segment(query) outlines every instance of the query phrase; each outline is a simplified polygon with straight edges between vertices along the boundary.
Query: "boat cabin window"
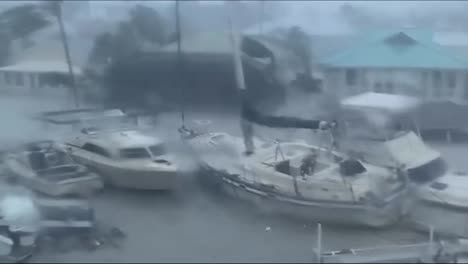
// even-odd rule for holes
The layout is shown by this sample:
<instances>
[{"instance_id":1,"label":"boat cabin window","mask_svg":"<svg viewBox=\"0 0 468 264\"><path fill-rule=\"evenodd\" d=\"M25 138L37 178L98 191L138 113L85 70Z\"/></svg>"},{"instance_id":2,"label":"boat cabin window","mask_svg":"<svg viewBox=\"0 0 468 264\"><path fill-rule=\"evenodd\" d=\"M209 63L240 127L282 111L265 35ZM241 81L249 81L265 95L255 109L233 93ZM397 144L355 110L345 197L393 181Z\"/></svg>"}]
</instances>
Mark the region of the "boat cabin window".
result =
<instances>
[{"instance_id":1,"label":"boat cabin window","mask_svg":"<svg viewBox=\"0 0 468 264\"><path fill-rule=\"evenodd\" d=\"M295 170L299 169L298 173L302 176L310 176L329 167L328 165L320 162L315 159L303 159L299 168L295 168L291 169L291 161L289 160L285 160L278 162L274 165L276 171L287 175L293 175Z\"/></svg>"},{"instance_id":2,"label":"boat cabin window","mask_svg":"<svg viewBox=\"0 0 468 264\"><path fill-rule=\"evenodd\" d=\"M154 145L149 147L149 149L150 151L153 156L160 156L166 154L166 149L164 145L162 144L157 144L159 145Z\"/></svg>"},{"instance_id":3,"label":"boat cabin window","mask_svg":"<svg viewBox=\"0 0 468 264\"><path fill-rule=\"evenodd\" d=\"M83 145L82 149L105 157L110 157L110 155L105 149L98 146L94 144L88 143L87 143Z\"/></svg>"},{"instance_id":4,"label":"boat cabin window","mask_svg":"<svg viewBox=\"0 0 468 264\"><path fill-rule=\"evenodd\" d=\"M41 150L40 148L30 148L29 151L28 157L31 168L36 171L37 170L43 170L47 168L47 160L45 155Z\"/></svg>"},{"instance_id":5,"label":"boat cabin window","mask_svg":"<svg viewBox=\"0 0 468 264\"><path fill-rule=\"evenodd\" d=\"M283 160L285 161L278 162L275 166L275 170L278 172L289 175L291 174L290 171L290 160Z\"/></svg>"},{"instance_id":6,"label":"boat cabin window","mask_svg":"<svg viewBox=\"0 0 468 264\"><path fill-rule=\"evenodd\" d=\"M151 158L151 156L149 152L148 152L146 148L126 148L120 150L120 157L126 159L134 159L147 158Z\"/></svg>"},{"instance_id":7,"label":"boat cabin window","mask_svg":"<svg viewBox=\"0 0 468 264\"><path fill-rule=\"evenodd\" d=\"M55 166L59 166L64 165L73 164L73 161L67 153L63 151L57 150L54 150L47 152L45 155L47 162L48 166L52 166L51 167Z\"/></svg>"},{"instance_id":8,"label":"boat cabin window","mask_svg":"<svg viewBox=\"0 0 468 264\"><path fill-rule=\"evenodd\" d=\"M340 163L340 173L344 176L352 176L363 173L367 170L366 169L358 160L352 159L347 159Z\"/></svg>"},{"instance_id":9,"label":"boat cabin window","mask_svg":"<svg viewBox=\"0 0 468 264\"><path fill-rule=\"evenodd\" d=\"M415 168L411 169L408 170L408 176L412 181L420 183L428 182L441 176L447 171L447 165L445 161L441 158L437 158L425 164Z\"/></svg>"},{"instance_id":10,"label":"boat cabin window","mask_svg":"<svg viewBox=\"0 0 468 264\"><path fill-rule=\"evenodd\" d=\"M429 186L432 188L438 190L443 190L447 188L448 186L447 184L438 182L434 182Z\"/></svg>"}]
</instances>

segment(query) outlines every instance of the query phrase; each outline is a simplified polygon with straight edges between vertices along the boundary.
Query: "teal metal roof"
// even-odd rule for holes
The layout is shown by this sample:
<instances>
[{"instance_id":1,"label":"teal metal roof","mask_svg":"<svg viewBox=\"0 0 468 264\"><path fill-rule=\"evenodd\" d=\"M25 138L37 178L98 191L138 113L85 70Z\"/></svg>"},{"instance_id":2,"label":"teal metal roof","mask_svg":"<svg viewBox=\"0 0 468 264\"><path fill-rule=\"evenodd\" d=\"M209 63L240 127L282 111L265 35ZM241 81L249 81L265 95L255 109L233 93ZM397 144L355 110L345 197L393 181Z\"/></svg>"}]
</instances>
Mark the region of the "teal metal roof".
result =
<instances>
[{"instance_id":1,"label":"teal metal roof","mask_svg":"<svg viewBox=\"0 0 468 264\"><path fill-rule=\"evenodd\" d=\"M334 55L321 60L321 64L328 67L361 67L366 68L371 67L376 68L421 68L462 69L468 69L468 57L463 57L449 49L443 47L436 44L432 41L432 35L430 31L411 29L403 30L377 30L366 33L358 43L347 49ZM400 45L391 44L385 40L400 34L404 34L408 39L413 40L412 44L404 45Z\"/></svg>"}]
</instances>

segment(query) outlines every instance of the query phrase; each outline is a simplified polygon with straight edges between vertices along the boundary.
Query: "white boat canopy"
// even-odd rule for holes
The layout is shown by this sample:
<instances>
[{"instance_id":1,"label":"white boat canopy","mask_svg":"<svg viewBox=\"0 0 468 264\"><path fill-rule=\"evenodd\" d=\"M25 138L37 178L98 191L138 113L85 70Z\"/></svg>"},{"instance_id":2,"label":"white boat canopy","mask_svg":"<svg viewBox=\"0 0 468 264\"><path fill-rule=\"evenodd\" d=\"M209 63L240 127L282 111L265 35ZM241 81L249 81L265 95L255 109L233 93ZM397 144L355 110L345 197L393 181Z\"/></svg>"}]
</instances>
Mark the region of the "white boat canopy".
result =
<instances>
[{"instance_id":1,"label":"white boat canopy","mask_svg":"<svg viewBox=\"0 0 468 264\"><path fill-rule=\"evenodd\" d=\"M69 124L81 122L98 118L113 117L122 117L126 115L119 109L77 109L75 110L53 111L41 113L38 118L43 121L44 121L56 124Z\"/></svg>"},{"instance_id":2,"label":"white boat canopy","mask_svg":"<svg viewBox=\"0 0 468 264\"><path fill-rule=\"evenodd\" d=\"M387 94L371 92L368 92L353 96L344 99L341 103L343 107L348 109L365 110L378 110L383 111L389 114L399 114L413 110L420 106L421 102L419 99L413 97L401 95Z\"/></svg>"}]
</instances>

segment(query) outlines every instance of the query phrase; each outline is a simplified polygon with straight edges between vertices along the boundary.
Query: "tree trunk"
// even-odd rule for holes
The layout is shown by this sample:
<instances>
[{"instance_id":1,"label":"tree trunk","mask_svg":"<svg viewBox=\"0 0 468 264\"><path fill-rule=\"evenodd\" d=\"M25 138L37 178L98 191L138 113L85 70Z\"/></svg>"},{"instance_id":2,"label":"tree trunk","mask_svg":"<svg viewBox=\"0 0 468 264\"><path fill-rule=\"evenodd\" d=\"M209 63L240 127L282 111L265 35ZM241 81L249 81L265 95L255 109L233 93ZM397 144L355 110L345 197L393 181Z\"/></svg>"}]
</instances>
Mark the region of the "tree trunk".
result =
<instances>
[{"instance_id":1,"label":"tree trunk","mask_svg":"<svg viewBox=\"0 0 468 264\"><path fill-rule=\"evenodd\" d=\"M67 62L68 69L70 77L70 81L73 97L75 108L79 108L79 103L78 99L77 90L74 73L73 70L71 58L70 56L68 42L62 17L61 6L62 1L58 1L54 3L56 6L56 13L57 21L59 25L60 29L61 38L64 49Z\"/></svg>"}]
</instances>

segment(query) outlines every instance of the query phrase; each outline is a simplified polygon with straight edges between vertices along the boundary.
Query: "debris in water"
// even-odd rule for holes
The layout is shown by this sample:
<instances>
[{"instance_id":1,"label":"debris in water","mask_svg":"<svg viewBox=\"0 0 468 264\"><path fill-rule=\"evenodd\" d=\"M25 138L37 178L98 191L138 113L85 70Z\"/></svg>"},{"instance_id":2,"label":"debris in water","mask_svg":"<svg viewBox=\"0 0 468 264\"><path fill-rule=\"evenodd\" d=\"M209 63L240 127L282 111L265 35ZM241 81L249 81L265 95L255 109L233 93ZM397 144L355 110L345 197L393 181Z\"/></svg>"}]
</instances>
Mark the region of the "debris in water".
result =
<instances>
[{"instance_id":1,"label":"debris in water","mask_svg":"<svg viewBox=\"0 0 468 264\"><path fill-rule=\"evenodd\" d=\"M268 225L265 229L266 232L269 232L271 229L270 225L269 227Z\"/></svg>"},{"instance_id":2,"label":"debris in water","mask_svg":"<svg viewBox=\"0 0 468 264\"><path fill-rule=\"evenodd\" d=\"M125 238L126 236L126 234L120 229L116 227L113 227L110 231L110 235L115 238Z\"/></svg>"}]
</instances>

